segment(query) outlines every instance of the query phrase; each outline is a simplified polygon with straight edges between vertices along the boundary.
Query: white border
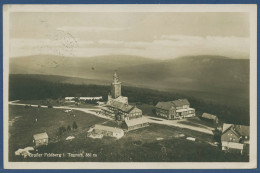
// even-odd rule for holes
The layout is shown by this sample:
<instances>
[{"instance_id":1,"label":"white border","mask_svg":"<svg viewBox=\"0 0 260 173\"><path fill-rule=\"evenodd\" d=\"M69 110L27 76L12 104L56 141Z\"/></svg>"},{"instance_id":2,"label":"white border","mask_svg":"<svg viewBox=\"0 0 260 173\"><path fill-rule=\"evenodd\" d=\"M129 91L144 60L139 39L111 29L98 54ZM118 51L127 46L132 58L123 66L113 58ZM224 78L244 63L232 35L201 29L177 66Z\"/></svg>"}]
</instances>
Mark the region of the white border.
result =
<instances>
[{"instance_id":1,"label":"white border","mask_svg":"<svg viewBox=\"0 0 260 173\"><path fill-rule=\"evenodd\" d=\"M201 4L195 5L188 4L182 5L177 4L173 5L168 4L162 5L155 4L157 5L4 5L3 8L3 90L4 126L4 169L240 169L257 168L257 24L257 4L235 5L230 5L232 4L224 5L220 4L204 5ZM8 162L8 96L9 62L9 14L12 12L246 12L250 14L250 160L248 163L234 162L116 162L45 162Z\"/></svg>"}]
</instances>

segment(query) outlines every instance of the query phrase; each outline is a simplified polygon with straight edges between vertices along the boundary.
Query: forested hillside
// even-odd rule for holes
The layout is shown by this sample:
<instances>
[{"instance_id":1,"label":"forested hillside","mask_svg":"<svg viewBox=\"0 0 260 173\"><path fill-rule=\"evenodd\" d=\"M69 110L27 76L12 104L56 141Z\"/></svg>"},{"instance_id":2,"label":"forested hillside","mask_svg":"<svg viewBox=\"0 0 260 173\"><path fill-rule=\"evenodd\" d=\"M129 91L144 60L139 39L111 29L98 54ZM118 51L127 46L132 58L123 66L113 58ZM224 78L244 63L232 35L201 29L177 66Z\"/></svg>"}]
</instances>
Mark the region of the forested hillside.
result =
<instances>
[{"instance_id":1,"label":"forested hillside","mask_svg":"<svg viewBox=\"0 0 260 173\"><path fill-rule=\"evenodd\" d=\"M105 100L107 97L107 95L110 90L110 86L106 85L77 85L65 83L54 81L48 81L40 79L33 78L29 76L25 75L10 75L9 80L9 100L30 100L55 99L64 97L69 96L102 96ZM137 103L140 104L144 103L154 105L159 101L167 101L182 98L186 98L191 102L191 107L195 108L198 114L206 112L218 115L220 119L226 122L232 123L245 124L249 124L249 110L241 107L233 107L221 104L216 104L212 102L205 101L201 99L194 97L189 96L178 93L170 92L165 92L151 89L123 86L122 89L122 95L129 97L129 102Z\"/></svg>"}]
</instances>

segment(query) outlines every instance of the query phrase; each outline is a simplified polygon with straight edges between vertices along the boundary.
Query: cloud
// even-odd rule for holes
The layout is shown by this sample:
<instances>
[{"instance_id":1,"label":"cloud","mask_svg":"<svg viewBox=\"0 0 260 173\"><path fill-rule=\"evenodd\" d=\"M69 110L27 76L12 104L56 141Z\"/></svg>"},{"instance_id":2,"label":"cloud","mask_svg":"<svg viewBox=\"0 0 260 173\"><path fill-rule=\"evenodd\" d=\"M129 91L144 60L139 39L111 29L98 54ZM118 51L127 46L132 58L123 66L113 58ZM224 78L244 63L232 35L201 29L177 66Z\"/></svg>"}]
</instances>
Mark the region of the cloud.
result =
<instances>
[{"instance_id":1,"label":"cloud","mask_svg":"<svg viewBox=\"0 0 260 173\"><path fill-rule=\"evenodd\" d=\"M125 42L122 41L112 40L99 40L98 42L99 44L108 45L121 45Z\"/></svg>"},{"instance_id":2,"label":"cloud","mask_svg":"<svg viewBox=\"0 0 260 173\"><path fill-rule=\"evenodd\" d=\"M65 27L61 27L57 29L60 30L69 32L73 31L74 32L101 32L108 31L113 32L113 31L117 32L115 31L121 31L126 30L129 28L115 27L97 27L83 26L85 27L81 26L63 26Z\"/></svg>"},{"instance_id":3,"label":"cloud","mask_svg":"<svg viewBox=\"0 0 260 173\"><path fill-rule=\"evenodd\" d=\"M9 53L11 57L22 56L32 55L39 54L51 54L63 56L74 56L77 48L84 48L90 46L94 44L94 41L90 40L69 39L28 39L20 38L18 39L10 39L9 49Z\"/></svg>"},{"instance_id":4,"label":"cloud","mask_svg":"<svg viewBox=\"0 0 260 173\"><path fill-rule=\"evenodd\" d=\"M188 55L199 55L203 54L216 55L220 55L227 56L233 58L249 58L250 43L249 45L250 40L246 37L235 37L233 36L229 37L213 36L201 37L197 36L175 35L163 35L157 39L150 42L129 42L124 44L126 48L140 48L148 50L152 52L155 50L160 52L153 52L156 54L150 55L153 57L157 55L157 57L169 58Z\"/></svg>"},{"instance_id":5,"label":"cloud","mask_svg":"<svg viewBox=\"0 0 260 173\"><path fill-rule=\"evenodd\" d=\"M204 37L180 35L162 35L151 41L133 41L111 40L100 40L95 42L92 40L87 40L73 39L76 43L74 44L63 39L23 39L10 39L10 56L21 56L33 54L52 54L66 56L77 56L81 57L101 55L116 54L134 55L162 59L176 58L180 56L195 55L220 55L235 58L249 58L250 54L250 40L246 37L238 37L230 36L232 37L210 36Z\"/></svg>"}]
</instances>

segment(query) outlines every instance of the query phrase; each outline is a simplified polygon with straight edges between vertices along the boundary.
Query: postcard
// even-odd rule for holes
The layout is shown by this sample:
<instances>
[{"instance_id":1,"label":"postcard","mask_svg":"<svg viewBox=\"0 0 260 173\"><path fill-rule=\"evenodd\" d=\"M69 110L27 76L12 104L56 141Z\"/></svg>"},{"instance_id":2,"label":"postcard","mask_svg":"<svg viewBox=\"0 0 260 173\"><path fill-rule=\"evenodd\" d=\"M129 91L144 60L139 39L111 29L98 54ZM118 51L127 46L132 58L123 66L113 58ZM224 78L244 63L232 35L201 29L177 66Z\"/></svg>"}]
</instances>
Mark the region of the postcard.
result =
<instances>
[{"instance_id":1,"label":"postcard","mask_svg":"<svg viewBox=\"0 0 260 173\"><path fill-rule=\"evenodd\" d=\"M206 5L201 4L195 5L162 4L144 5L43 5L3 5L3 38L4 90L3 94L4 120L4 169L210 169L241 169L256 168L257 158L257 44L257 5L252 4Z\"/></svg>"}]
</instances>

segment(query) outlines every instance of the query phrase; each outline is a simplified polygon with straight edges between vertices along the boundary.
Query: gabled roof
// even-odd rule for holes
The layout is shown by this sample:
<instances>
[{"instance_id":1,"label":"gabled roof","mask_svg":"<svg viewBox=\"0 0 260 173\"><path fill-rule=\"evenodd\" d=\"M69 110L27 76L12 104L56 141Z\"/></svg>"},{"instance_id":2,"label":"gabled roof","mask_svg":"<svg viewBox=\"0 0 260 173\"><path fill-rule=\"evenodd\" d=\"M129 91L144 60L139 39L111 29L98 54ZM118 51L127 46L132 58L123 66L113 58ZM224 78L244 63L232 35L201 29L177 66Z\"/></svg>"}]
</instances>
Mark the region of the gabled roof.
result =
<instances>
[{"instance_id":1,"label":"gabled roof","mask_svg":"<svg viewBox=\"0 0 260 173\"><path fill-rule=\"evenodd\" d=\"M149 122L147 121L143 118L136 118L138 119L126 120L125 121L126 125L129 127L140 124L142 124Z\"/></svg>"},{"instance_id":2,"label":"gabled roof","mask_svg":"<svg viewBox=\"0 0 260 173\"><path fill-rule=\"evenodd\" d=\"M249 136L249 128L250 130L249 126L241 125L228 124L224 123L223 126L222 134L224 134L226 131L231 130L235 133L240 136Z\"/></svg>"},{"instance_id":3,"label":"gabled roof","mask_svg":"<svg viewBox=\"0 0 260 173\"><path fill-rule=\"evenodd\" d=\"M231 127L232 127L233 124L228 124L224 123L223 126L222 133L224 133Z\"/></svg>"},{"instance_id":4,"label":"gabled roof","mask_svg":"<svg viewBox=\"0 0 260 173\"><path fill-rule=\"evenodd\" d=\"M122 133L123 131L124 130L114 127L106 126L98 124L97 124L92 128L95 129L96 129L108 131L116 133Z\"/></svg>"},{"instance_id":5,"label":"gabled roof","mask_svg":"<svg viewBox=\"0 0 260 173\"><path fill-rule=\"evenodd\" d=\"M230 131L234 132L232 133L235 134L239 139L241 135L232 127L231 126Z\"/></svg>"},{"instance_id":6,"label":"gabled roof","mask_svg":"<svg viewBox=\"0 0 260 173\"><path fill-rule=\"evenodd\" d=\"M120 102L116 101L112 101L108 106L110 106L118 109L124 112L128 112L127 113L131 111L134 107L135 106L130 105Z\"/></svg>"},{"instance_id":7,"label":"gabled roof","mask_svg":"<svg viewBox=\"0 0 260 173\"><path fill-rule=\"evenodd\" d=\"M181 107L185 105L190 105L189 101L186 99L179 99L177 100L165 102L158 102L156 106L156 108L165 109L163 110L168 110L173 107Z\"/></svg>"},{"instance_id":8,"label":"gabled roof","mask_svg":"<svg viewBox=\"0 0 260 173\"><path fill-rule=\"evenodd\" d=\"M135 106L133 106L135 107L128 112L131 113L138 113L143 111L140 109Z\"/></svg>"},{"instance_id":9,"label":"gabled roof","mask_svg":"<svg viewBox=\"0 0 260 173\"><path fill-rule=\"evenodd\" d=\"M177 99L179 100L175 100L171 102L177 107L182 107L184 105L190 105L189 101L186 99Z\"/></svg>"},{"instance_id":10,"label":"gabled roof","mask_svg":"<svg viewBox=\"0 0 260 173\"><path fill-rule=\"evenodd\" d=\"M243 136L249 136L250 134L250 130L249 126L241 125L235 125L235 128L238 133Z\"/></svg>"},{"instance_id":11,"label":"gabled roof","mask_svg":"<svg viewBox=\"0 0 260 173\"><path fill-rule=\"evenodd\" d=\"M44 139L48 138L48 136L46 132L42 133L41 133L33 135L33 138L36 140Z\"/></svg>"},{"instance_id":12,"label":"gabled roof","mask_svg":"<svg viewBox=\"0 0 260 173\"><path fill-rule=\"evenodd\" d=\"M167 110L168 110L173 107L172 103L170 101L168 102L158 102L156 106L156 108Z\"/></svg>"},{"instance_id":13,"label":"gabled roof","mask_svg":"<svg viewBox=\"0 0 260 173\"><path fill-rule=\"evenodd\" d=\"M215 120L217 117L218 116L206 113L203 113L202 116L204 118Z\"/></svg>"}]
</instances>

